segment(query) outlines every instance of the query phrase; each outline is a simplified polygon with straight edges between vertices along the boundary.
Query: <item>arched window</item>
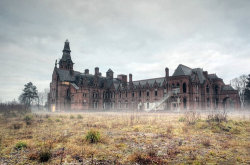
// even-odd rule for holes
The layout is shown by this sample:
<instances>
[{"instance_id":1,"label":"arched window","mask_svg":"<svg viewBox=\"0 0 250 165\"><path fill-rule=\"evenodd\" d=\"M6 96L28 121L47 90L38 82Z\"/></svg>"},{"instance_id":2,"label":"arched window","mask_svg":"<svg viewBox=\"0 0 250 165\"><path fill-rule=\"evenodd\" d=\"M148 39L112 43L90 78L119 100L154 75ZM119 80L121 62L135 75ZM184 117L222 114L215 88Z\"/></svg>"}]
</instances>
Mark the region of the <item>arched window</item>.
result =
<instances>
[{"instance_id":1,"label":"arched window","mask_svg":"<svg viewBox=\"0 0 250 165\"><path fill-rule=\"evenodd\" d=\"M139 97L141 97L141 93L143 92L139 91Z\"/></svg>"},{"instance_id":2,"label":"arched window","mask_svg":"<svg viewBox=\"0 0 250 165\"><path fill-rule=\"evenodd\" d=\"M67 89L67 97L70 97L70 89Z\"/></svg>"},{"instance_id":3,"label":"arched window","mask_svg":"<svg viewBox=\"0 0 250 165\"><path fill-rule=\"evenodd\" d=\"M176 84L172 83L172 88L176 86L174 85Z\"/></svg>"},{"instance_id":4,"label":"arched window","mask_svg":"<svg viewBox=\"0 0 250 165\"><path fill-rule=\"evenodd\" d=\"M147 89L147 97L149 97L149 91Z\"/></svg>"},{"instance_id":5,"label":"arched window","mask_svg":"<svg viewBox=\"0 0 250 165\"><path fill-rule=\"evenodd\" d=\"M155 90L155 96L159 95L158 94L158 92L156 88Z\"/></svg>"},{"instance_id":6,"label":"arched window","mask_svg":"<svg viewBox=\"0 0 250 165\"><path fill-rule=\"evenodd\" d=\"M215 87L215 93L217 96L219 89L218 85L217 84Z\"/></svg>"},{"instance_id":7,"label":"arched window","mask_svg":"<svg viewBox=\"0 0 250 165\"><path fill-rule=\"evenodd\" d=\"M183 83L183 93L186 93L187 91L186 87L186 83Z\"/></svg>"}]
</instances>

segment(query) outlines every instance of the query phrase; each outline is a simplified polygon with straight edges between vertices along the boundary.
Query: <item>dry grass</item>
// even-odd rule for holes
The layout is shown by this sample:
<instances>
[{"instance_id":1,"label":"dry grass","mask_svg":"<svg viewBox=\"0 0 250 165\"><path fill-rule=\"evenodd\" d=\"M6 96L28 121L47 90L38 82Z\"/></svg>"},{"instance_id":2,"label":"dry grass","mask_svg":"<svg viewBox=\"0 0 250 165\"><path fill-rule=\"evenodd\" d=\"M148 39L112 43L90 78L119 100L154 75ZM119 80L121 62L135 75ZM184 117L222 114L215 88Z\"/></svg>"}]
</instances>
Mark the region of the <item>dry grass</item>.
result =
<instances>
[{"instance_id":1,"label":"dry grass","mask_svg":"<svg viewBox=\"0 0 250 165\"><path fill-rule=\"evenodd\" d=\"M249 118L239 119L229 115L230 119L225 121L208 120L207 115L194 114L194 116L190 114L152 113L107 113L55 114L31 114L7 118L0 119L0 164L39 164L42 162L45 164L62 164L66 162L70 163L87 164L173 164L203 164L207 163L216 164L247 164L250 162L249 158L250 142L250 123ZM91 143L85 139L91 129L99 132L100 138L97 143ZM22 142L27 145L18 151L16 148L16 143Z\"/></svg>"}]
</instances>

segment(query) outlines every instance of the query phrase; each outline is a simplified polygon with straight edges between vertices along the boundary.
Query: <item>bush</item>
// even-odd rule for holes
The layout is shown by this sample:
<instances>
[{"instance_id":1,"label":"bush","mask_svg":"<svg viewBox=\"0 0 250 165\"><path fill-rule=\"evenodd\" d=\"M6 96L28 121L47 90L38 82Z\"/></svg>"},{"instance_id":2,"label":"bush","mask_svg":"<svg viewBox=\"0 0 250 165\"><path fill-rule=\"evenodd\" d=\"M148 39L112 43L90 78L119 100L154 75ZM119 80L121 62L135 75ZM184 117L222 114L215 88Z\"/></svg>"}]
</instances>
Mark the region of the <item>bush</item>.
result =
<instances>
[{"instance_id":1,"label":"bush","mask_svg":"<svg viewBox=\"0 0 250 165\"><path fill-rule=\"evenodd\" d=\"M13 125L13 129L18 129L22 128L23 125L20 123L14 123Z\"/></svg>"},{"instance_id":2,"label":"bush","mask_svg":"<svg viewBox=\"0 0 250 165\"><path fill-rule=\"evenodd\" d=\"M79 113L77 116L77 119L83 119L83 118Z\"/></svg>"},{"instance_id":3,"label":"bush","mask_svg":"<svg viewBox=\"0 0 250 165\"><path fill-rule=\"evenodd\" d=\"M180 117L178 121L181 122L185 122L185 117Z\"/></svg>"},{"instance_id":4,"label":"bush","mask_svg":"<svg viewBox=\"0 0 250 165\"><path fill-rule=\"evenodd\" d=\"M202 144L203 145L206 147L212 146L211 145L211 143L209 139L205 138L204 139L203 138L201 142Z\"/></svg>"},{"instance_id":5,"label":"bush","mask_svg":"<svg viewBox=\"0 0 250 165\"><path fill-rule=\"evenodd\" d=\"M42 150L39 154L39 161L42 162L46 162L50 159L52 155L50 150L46 149L44 150Z\"/></svg>"},{"instance_id":6,"label":"bush","mask_svg":"<svg viewBox=\"0 0 250 165\"><path fill-rule=\"evenodd\" d=\"M59 119L54 120L57 122L58 122L62 121Z\"/></svg>"},{"instance_id":7,"label":"bush","mask_svg":"<svg viewBox=\"0 0 250 165\"><path fill-rule=\"evenodd\" d=\"M87 133L87 134L85 138L89 143L96 143L100 141L100 135L99 131L91 130Z\"/></svg>"},{"instance_id":8,"label":"bush","mask_svg":"<svg viewBox=\"0 0 250 165\"><path fill-rule=\"evenodd\" d=\"M32 120L32 116L31 115L27 115L24 117L24 121L25 121L27 125L31 125Z\"/></svg>"},{"instance_id":9,"label":"bush","mask_svg":"<svg viewBox=\"0 0 250 165\"><path fill-rule=\"evenodd\" d=\"M17 144L16 142L15 149L20 150L24 148L27 148L27 144L25 142L19 141Z\"/></svg>"},{"instance_id":10,"label":"bush","mask_svg":"<svg viewBox=\"0 0 250 165\"><path fill-rule=\"evenodd\" d=\"M73 119L76 118L72 115L70 115L70 119Z\"/></svg>"},{"instance_id":11,"label":"bush","mask_svg":"<svg viewBox=\"0 0 250 165\"><path fill-rule=\"evenodd\" d=\"M130 156L130 161L134 162L138 164L165 164L161 158L157 156L156 150L151 150L153 149L149 150L147 153L137 152L136 152Z\"/></svg>"},{"instance_id":12,"label":"bush","mask_svg":"<svg viewBox=\"0 0 250 165\"><path fill-rule=\"evenodd\" d=\"M184 117L186 122L188 123L186 124L192 125L196 123L196 122L200 120L200 114L196 112L192 111L191 112L187 112L185 113L185 117Z\"/></svg>"},{"instance_id":13,"label":"bush","mask_svg":"<svg viewBox=\"0 0 250 165\"><path fill-rule=\"evenodd\" d=\"M213 121L211 122L220 122L218 123L225 121L226 123L227 119L227 114L225 111L221 113L220 112L214 113L209 114L207 118L207 121L209 122Z\"/></svg>"}]
</instances>

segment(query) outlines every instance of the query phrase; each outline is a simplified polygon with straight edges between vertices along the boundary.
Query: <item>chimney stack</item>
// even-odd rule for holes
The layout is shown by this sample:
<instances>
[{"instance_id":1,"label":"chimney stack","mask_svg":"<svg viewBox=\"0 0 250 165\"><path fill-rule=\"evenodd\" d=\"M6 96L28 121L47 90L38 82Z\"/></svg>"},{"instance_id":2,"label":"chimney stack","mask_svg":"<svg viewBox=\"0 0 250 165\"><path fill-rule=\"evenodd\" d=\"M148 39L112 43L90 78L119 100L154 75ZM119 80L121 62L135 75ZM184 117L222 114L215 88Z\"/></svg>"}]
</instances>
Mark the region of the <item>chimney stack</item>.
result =
<instances>
[{"instance_id":1,"label":"chimney stack","mask_svg":"<svg viewBox=\"0 0 250 165\"><path fill-rule=\"evenodd\" d=\"M88 75L89 73L89 69L85 69L85 72L84 73Z\"/></svg>"},{"instance_id":2,"label":"chimney stack","mask_svg":"<svg viewBox=\"0 0 250 165\"><path fill-rule=\"evenodd\" d=\"M116 77L121 80L123 84L127 84L127 75L121 74Z\"/></svg>"},{"instance_id":3,"label":"chimney stack","mask_svg":"<svg viewBox=\"0 0 250 165\"><path fill-rule=\"evenodd\" d=\"M95 67L95 75L98 76L99 74L99 67Z\"/></svg>"},{"instance_id":4,"label":"chimney stack","mask_svg":"<svg viewBox=\"0 0 250 165\"><path fill-rule=\"evenodd\" d=\"M165 77L169 77L169 68L167 66L165 69Z\"/></svg>"},{"instance_id":5,"label":"chimney stack","mask_svg":"<svg viewBox=\"0 0 250 165\"><path fill-rule=\"evenodd\" d=\"M129 74L129 81L131 84L132 80L132 74Z\"/></svg>"}]
</instances>

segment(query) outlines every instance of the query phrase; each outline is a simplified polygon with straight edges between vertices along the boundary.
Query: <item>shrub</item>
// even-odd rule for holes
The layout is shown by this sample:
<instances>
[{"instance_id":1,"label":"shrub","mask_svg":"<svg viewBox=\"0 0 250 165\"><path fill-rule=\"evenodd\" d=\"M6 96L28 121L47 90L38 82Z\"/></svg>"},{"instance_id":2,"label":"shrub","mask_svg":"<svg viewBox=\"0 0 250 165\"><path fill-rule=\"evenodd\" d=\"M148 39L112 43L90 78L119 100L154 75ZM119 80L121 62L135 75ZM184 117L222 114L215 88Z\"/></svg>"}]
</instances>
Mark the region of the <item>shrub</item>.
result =
<instances>
[{"instance_id":1,"label":"shrub","mask_svg":"<svg viewBox=\"0 0 250 165\"><path fill-rule=\"evenodd\" d=\"M202 144L203 145L206 147L212 146L211 145L211 143L209 139L205 138L204 139L203 138L201 142Z\"/></svg>"},{"instance_id":2,"label":"shrub","mask_svg":"<svg viewBox=\"0 0 250 165\"><path fill-rule=\"evenodd\" d=\"M46 162L50 159L52 155L50 150L46 149L45 149L39 152L39 161L42 162Z\"/></svg>"},{"instance_id":3,"label":"shrub","mask_svg":"<svg viewBox=\"0 0 250 165\"><path fill-rule=\"evenodd\" d=\"M76 118L72 115L70 115L70 119L73 119Z\"/></svg>"},{"instance_id":4,"label":"shrub","mask_svg":"<svg viewBox=\"0 0 250 165\"><path fill-rule=\"evenodd\" d=\"M77 116L77 119L83 119L83 118L79 113Z\"/></svg>"},{"instance_id":5,"label":"shrub","mask_svg":"<svg viewBox=\"0 0 250 165\"><path fill-rule=\"evenodd\" d=\"M24 117L24 121L25 121L27 125L31 125L32 120L32 116L31 115L27 115Z\"/></svg>"},{"instance_id":6,"label":"shrub","mask_svg":"<svg viewBox=\"0 0 250 165\"><path fill-rule=\"evenodd\" d=\"M185 117L180 117L178 121L181 122L185 122Z\"/></svg>"},{"instance_id":7,"label":"shrub","mask_svg":"<svg viewBox=\"0 0 250 165\"><path fill-rule=\"evenodd\" d=\"M20 123L14 123L13 125L13 129L18 129L22 128L23 125Z\"/></svg>"},{"instance_id":8,"label":"shrub","mask_svg":"<svg viewBox=\"0 0 250 165\"><path fill-rule=\"evenodd\" d=\"M62 121L59 119L54 120L57 122L58 122Z\"/></svg>"},{"instance_id":9,"label":"shrub","mask_svg":"<svg viewBox=\"0 0 250 165\"><path fill-rule=\"evenodd\" d=\"M186 124L192 125L196 123L196 122L200 120L200 114L196 112L192 111L191 112L187 112L185 113L185 117L184 117L186 122L188 123Z\"/></svg>"},{"instance_id":10,"label":"shrub","mask_svg":"<svg viewBox=\"0 0 250 165\"><path fill-rule=\"evenodd\" d=\"M24 148L27 148L27 144L25 142L19 141L17 144L16 142L15 149L20 150Z\"/></svg>"},{"instance_id":11,"label":"shrub","mask_svg":"<svg viewBox=\"0 0 250 165\"><path fill-rule=\"evenodd\" d=\"M164 164L163 160L159 157L157 155L156 150L154 150L150 149L147 153L137 152L133 153L130 157L130 161L134 162L138 164Z\"/></svg>"},{"instance_id":12,"label":"shrub","mask_svg":"<svg viewBox=\"0 0 250 165\"><path fill-rule=\"evenodd\" d=\"M216 113L212 113L207 116L207 121L209 122L213 121L211 122L220 122L218 123L225 121L226 123L227 119L227 115L226 111L221 112L223 113L218 112Z\"/></svg>"},{"instance_id":13,"label":"shrub","mask_svg":"<svg viewBox=\"0 0 250 165\"><path fill-rule=\"evenodd\" d=\"M85 138L89 143L96 143L100 141L100 135L99 131L91 130L87 133L87 134Z\"/></svg>"}]
</instances>

